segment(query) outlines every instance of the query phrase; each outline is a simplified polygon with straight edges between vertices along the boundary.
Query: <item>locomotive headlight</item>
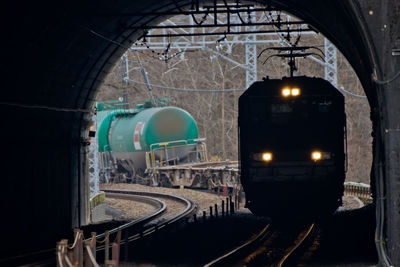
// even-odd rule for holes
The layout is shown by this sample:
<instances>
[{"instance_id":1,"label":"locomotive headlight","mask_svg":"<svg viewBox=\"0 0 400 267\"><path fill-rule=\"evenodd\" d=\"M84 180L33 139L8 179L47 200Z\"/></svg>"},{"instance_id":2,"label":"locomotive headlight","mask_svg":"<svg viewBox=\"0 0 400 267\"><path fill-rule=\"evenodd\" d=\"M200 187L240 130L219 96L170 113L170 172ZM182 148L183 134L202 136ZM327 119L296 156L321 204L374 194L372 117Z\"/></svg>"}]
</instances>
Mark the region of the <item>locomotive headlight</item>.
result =
<instances>
[{"instance_id":1,"label":"locomotive headlight","mask_svg":"<svg viewBox=\"0 0 400 267\"><path fill-rule=\"evenodd\" d=\"M328 152L314 151L311 154L311 159L315 161L324 160L330 160L332 157L333 156L332 153Z\"/></svg>"},{"instance_id":2,"label":"locomotive headlight","mask_svg":"<svg viewBox=\"0 0 400 267\"><path fill-rule=\"evenodd\" d=\"M288 88L284 88L282 91L282 95L285 97L287 97L291 94L291 90Z\"/></svg>"},{"instance_id":3,"label":"locomotive headlight","mask_svg":"<svg viewBox=\"0 0 400 267\"><path fill-rule=\"evenodd\" d=\"M322 153L319 151L313 151L311 155L312 160L317 161L322 159Z\"/></svg>"},{"instance_id":4,"label":"locomotive headlight","mask_svg":"<svg viewBox=\"0 0 400 267\"><path fill-rule=\"evenodd\" d=\"M268 162L272 160L272 153L266 152L268 153L264 153L263 152L262 157L263 160Z\"/></svg>"},{"instance_id":5,"label":"locomotive headlight","mask_svg":"<svg viewBox=\"0 0 400 267\"><path fill-rule=\"evenodd\" d=\"M291 95L293 96L297 96L300 95L300 89L298 88L293 88L291 91Z\"/></svg>"},{"instance_id":6,"label":"locomotive headlight","mask_svg":"<svg viewBox=\"0 0 400 267\"><path fill-rule=\"evenodd\" d=\"M273 157L273 154L270 152L266 152L262 153L256 153L251 156L252 158L253 159L257 161L261 161L268 162L272 161Z\"/></svg>"}]
</instances>

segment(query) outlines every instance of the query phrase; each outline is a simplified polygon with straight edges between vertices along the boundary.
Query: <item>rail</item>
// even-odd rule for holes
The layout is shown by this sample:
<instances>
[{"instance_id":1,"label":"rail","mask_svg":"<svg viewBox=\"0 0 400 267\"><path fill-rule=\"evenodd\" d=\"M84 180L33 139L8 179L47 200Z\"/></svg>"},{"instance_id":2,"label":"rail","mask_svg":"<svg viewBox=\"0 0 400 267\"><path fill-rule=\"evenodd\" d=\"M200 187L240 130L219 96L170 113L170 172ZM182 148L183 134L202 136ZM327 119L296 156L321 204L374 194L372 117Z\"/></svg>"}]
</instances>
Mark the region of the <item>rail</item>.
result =
<instances>
[{"instance_id":1,"label":"rail","mask_svg":"<svg viewBox=\"0 0 400 267\"><path fill-rule=\"evenodd\" d=\"M244 255L248 254L247 252L248 250L256 247L269 237L268 232L270 225L271 224L267 224L256 236L245 243L237 247L223 255L204 265L204 267L226 266L232 264L236 259L236 262L238 258L242 258Z\"/></svg>"},{"instance_id":2,"label":"rail","mask_svg":"<svg viewBox=\"0 0 400 267\"><path fill-rule=\"evenodd\" d=\"M277 225L268 224L254 237L242 245L234 249L205 265L203 267L230 266L282 266L299 248L301 246L305 243L309 236L314 236L317 232L314 223L310 225L287 225L283 227L277 227Z\"/></svg>"},{"instance_id":3,"label":"rail","mask_svg":"<svg viewBox=\"0 0 400 267\"><path fill-rule=\"evenodd\" d=\"M291 247L278 263L277 266L278 267L282 267L282 266L295 251L303 244L305 240L310 234L313 229L314 229L315 223L312 223L309 228L301 233L295 243L293 247Z\"/></svg>"}]
</instances>

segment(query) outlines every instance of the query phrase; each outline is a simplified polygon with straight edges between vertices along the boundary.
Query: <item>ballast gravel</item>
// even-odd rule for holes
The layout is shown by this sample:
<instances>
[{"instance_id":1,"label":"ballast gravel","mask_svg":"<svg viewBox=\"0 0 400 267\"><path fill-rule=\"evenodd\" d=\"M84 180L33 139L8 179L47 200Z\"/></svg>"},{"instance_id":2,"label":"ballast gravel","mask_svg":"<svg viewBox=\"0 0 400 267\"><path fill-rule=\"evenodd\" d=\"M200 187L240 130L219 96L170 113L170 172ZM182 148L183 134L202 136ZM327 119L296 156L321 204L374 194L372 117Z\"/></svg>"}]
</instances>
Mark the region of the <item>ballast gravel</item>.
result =
<instances>
[{"instance_id":1,"label":"ballast gravel","mask_svg":"<svg viewBox=\"0 0 400 267\"><path fill-rule=\"evenodd\" d=\"M216 194L183 188L178 189L174 188L154 187L137 184L116 183L118 184L101 184L100 189L114 189L138 191L157 192L181 196L191 200L197 204L197 216L202 216L204 210L208 216L210 207L216 204L218 205L219 212L221 212L221 206L222 200L226 201L226 197ZM113 209L122 211L123 215L117 218L112 218L119 220L134 219L142 217L151 213L155 210L153 206L143 203L120 199L108 198L106 196L105 205ZM355 197L343 196L343 205L337 210L348 210L360 208L364 204L357 198ZM167 213L162 217L166 218L171 217L180 212L184 208L183 204L173 201L165 199L161 199L167 204ZM240 205L240 212L250 212L249 210L243 207L245 203L241 202Z\"/></svg>"},{"instance_id":2,"label":"ballast gravel","mask_svg":"<svg viewBox=\"0 0 400 267\"><path fill-rule=\"evenodd\" d=\"M114 189L138 191L157 192L176 195L192 200L197 206L197 216L202 216L204 210L206 211L208 216L210 206L218 205L219 212L221 212L222 199L226 202L226 198L221 193L221 195L189 189L183 188L182 189L158 187L154 187L137 184L132 184L119 183L115 184L101 184L100 189ZM152 206L146 205L136 205L133 201L125 200L123 204L118 202L123 201L119 199L114 199L109 202L110 198L106 198L105 204L112 208L123 211L125 213L124 218L127 219L137 218L148 214L148 210L146 210ZM161 199L167 203L168 216L172 216L181 211L184 207L184 205L171 200ZM241 207L241 211L249 212L248 209ZM135 209L134 213L129 210ZM244 206L242 202L240 206Z\"/></svg>"}]
</instances>

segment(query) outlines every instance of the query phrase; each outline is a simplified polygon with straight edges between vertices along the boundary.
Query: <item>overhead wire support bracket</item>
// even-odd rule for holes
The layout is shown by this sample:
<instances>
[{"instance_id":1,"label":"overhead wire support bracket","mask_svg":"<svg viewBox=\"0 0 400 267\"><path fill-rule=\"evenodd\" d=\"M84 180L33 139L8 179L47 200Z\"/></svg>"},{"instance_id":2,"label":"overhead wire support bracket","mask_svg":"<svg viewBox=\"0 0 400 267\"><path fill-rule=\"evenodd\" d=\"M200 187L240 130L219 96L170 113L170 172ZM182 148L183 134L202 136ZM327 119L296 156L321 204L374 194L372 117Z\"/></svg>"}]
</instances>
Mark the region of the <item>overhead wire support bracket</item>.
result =
<instances>
[{"instance_id":1,"label":"overhead wire support bracket","mask_svg":"<svg viewBox=\"0 0 400 267\"><path fill-rule=\"evenodd\" d=\"M181 37L188 36L186 37L193 36L206 36L219 35L223 35L226 33L224 32L208 32L204 33L188 33L168 34L154 34L142 35L142 38L161 37ZM268 30L262 31L258 30L252 31L248 31L244 31L233 32L232 30L229 34L231 35L248 34L259 34L270 33L289 32L286 30ZM290 32L310 32L313 30L307 29L299 29L295 30L291 30Z\"/></svg>"},{"instance_id":2,"label":"overhead wire support bracket","mask_svg":"<svg viewBox=\"0 0 400 267\"><path fill-rule=\"evenodd\" d=\"M184 15L199 14L203 14L210 13L210 10L204 10L198 9L200 10L186 10L176 11L154 12L144 12L122 13L116 13L104 14L104 16L129 16L127 17L136 16L164 16L168 15L172 16L177 15ZM229 12L234 13L246 13L250 10L248 8L242 8L233 10L223 9L216 9L211 12L213 13L225 13ZM251 9L251 12L264 11L281 11L278 9L272 8L268 9L264 8L253 8L255 9Z\"/></svg>"},{"instance_id":3,"label":"overhead wire support bracket","mask_svg":"<svg viewBox=\"0 0 400 267\"><path fill-rule=\"evenodd\" d=\"M293 25L299 25L306 24L306 22L299 20L297 21L292 21L281 23L283 22L253 22L245 23L231 23L228 20L226 24L200 24L194 25L186 24L178 25L180 24L174 25L158 25L152 26L148 25L136 26L130 26L126 28L133 29L141 29L145 30L154 29L159 29L192 28L199 28L222 27L227 27L232 26L230 27L245 26L272 26ZM307 30L311 31L315 31L311 28L307 29ZM288 30L284 30L285 33ZM293 31L298 31L296 30L290 30Z\"/></svg>"}]
</instances>

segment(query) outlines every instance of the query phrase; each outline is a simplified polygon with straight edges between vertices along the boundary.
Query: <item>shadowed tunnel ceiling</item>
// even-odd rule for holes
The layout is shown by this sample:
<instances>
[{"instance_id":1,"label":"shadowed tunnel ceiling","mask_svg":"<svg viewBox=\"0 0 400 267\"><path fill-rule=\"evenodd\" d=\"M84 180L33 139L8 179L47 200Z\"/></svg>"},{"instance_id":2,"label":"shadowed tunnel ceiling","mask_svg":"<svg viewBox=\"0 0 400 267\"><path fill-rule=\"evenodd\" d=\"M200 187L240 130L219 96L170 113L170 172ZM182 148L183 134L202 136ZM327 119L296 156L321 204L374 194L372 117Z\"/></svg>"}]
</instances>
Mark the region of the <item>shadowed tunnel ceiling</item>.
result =
<instances>
[{"instance_id":1,"label":"shadowed tunnel ceiling","mask_svg":"<svg viewBox=\"0 0 400 267\"><path fill-rule=\"evenodd\" d=\"M3 8L8 17L3 17L4 57L2 64L6 68L1 92L0 109L3 115L3 152L7 157L2 163L5 180L2 197L8 204L3 212L9 214L8 227L20 230L7 234L6 238L28 236L35 240L43 232L39 247L45 247L70 232L71 227L84 223L84 203L85 187L83 162L87 148L82 143L90 116L88 112L92 105L96 90L109 70L125 51L143 33L135 31L129 27L147 24L156 24L166 18L158 15L146 16L137 15L141 12L175 11L191 7L191 1L121 0L106 0L93 2L72 0L68 1L11 2ZM278 1L248 1L278 8L287 11L311 24L334 43L346 57L357 73L363 85L373 110L379 105L376 87L371 79L374 67L380 76L381 70L376 62L375 50L363 25L368 8L378 7L380 1L356 1L284 0ZM12 244L9 249L14 252L20 245ZM31 249L27 245L18 252ZM388 5L395 5L393 1L386 1ZM32 218L27 226L25 218Z\"/></svg>"}]
</instances>

